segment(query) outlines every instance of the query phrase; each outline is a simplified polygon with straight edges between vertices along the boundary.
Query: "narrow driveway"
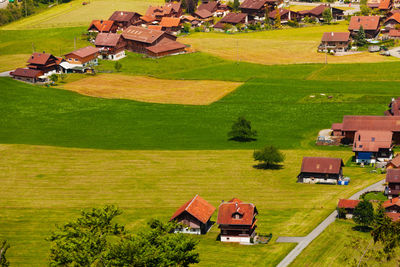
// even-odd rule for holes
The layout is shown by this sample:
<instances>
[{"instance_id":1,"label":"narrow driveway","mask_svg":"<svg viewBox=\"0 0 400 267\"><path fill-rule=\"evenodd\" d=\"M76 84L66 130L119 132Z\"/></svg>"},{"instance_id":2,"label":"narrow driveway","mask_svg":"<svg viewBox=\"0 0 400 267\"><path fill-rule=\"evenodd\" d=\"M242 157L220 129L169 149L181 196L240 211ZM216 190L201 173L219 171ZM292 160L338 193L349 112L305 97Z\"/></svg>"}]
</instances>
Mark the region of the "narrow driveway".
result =
<instances>
[{"instance_id":1,"label":"narrow driveway","mask_svg":"<svg viewBox=\"0 0 400 267\"><path fill-rule=\"evenodd\" d=\"M5 71L7 72L2 72L0 73L0 77L9 77L10 76L10 72L12 71Z\"/></svg>"},{"instance_id":2,"label":"narrow driveway","mask_svg":"<svg viewBox=\"0 0 400 267\"><path fill-rule=\"evenodd\" d=\"M285 267L291 264L300 253L320 234L333 222L335 221L337 215L337 211L335 210L322 222L311 232L307 236L303 237L293 237L293 242L298 244L276 267ZM351 196L350 199L358 199L364 193L370 191L383 191L384 189L383 183L386 181L384 179L372 185L367 187ZM290 237L279 237L276 242L281 242L278 240L282 240L284 242L288 242L290 239Z\"/></svg>"},{"instance_id":3,"label":"narrow driveway","mask_svg":"<svg viewBox=\"0 0 400 267\"><path fill-rule=\"evenodd\" d=\"M398 58L400 58L400 47L396 47L391 49L390 48L389 52L391 56Z\"/></svg>"}]
</instances>

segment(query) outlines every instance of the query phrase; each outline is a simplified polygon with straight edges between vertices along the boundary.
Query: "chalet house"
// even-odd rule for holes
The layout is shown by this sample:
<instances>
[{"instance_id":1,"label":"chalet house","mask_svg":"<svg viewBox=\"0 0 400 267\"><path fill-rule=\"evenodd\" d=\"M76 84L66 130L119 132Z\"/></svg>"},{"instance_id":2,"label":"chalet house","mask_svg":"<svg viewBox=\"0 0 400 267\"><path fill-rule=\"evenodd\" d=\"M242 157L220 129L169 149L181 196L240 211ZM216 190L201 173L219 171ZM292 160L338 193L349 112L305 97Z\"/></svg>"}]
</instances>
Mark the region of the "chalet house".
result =
<instances>
[{"instance_id":1,"label":"chalet house","mask_svg":"<svg viewBox=\"0 0 400 267\"><path fill-rule=\"evenodd\" d=\"M391 16L385 20L384 25L385 27L391 29L395 28L396 25L400 24L400 13L395 13L395 14Z\"/></svg>"},{"instance_id":2,"label":"chalet house","mask_svg":"<svg viewBox=\"0 0 400 267\"><path fill-rule=\"evenodd\" d=\"M338 206L336 207L341 208L342 208L346 210L346 218L350 219L353 217L353 213L356 206L359 204L360 200L343 199L339 199Z\"/></svg>"},{"instance_id":3,"label":"chalet house","mask_svg":"<svg viewBox=\"0 0 400 267\"><path fill-rule=\"evenodd\" d=\"M220 2L218 1L211 1L209 2L200 4L197 9L197 11L204 10L205 10L212 14L216 12L217 11L219 6L220 6Z\"/></svg>"},{"instance_id":4,"label":"chalet house","mask_svg":"<svg viewBox=\"0 0 400 267\"><path fill-rule=\"evenodd\" d=\"M224 24L229 24L234 26L238 24L246 24L248 23L248 19L247 14L241 13L229 13L218 22L214 25L214 28L218 29L222 29L224 28Z\"/></svg>"},{"instance_id":5,"label":"chalet house","mask_svg":"<svg viewBox=\"0 0 400 267\"><path fill-rule=\"evenodd\" d=\"M345 51L348 49L350 42L350 33L348 32L325 32L322 37L321 42L318 48L319 51Z\"/></svg>"},{"instance_id":6,"label":"chalet house","mask_svg":"<svg viewBox=\"0 0 400 267\"><path fill-rule=\"evenodd\" d=\"M226 242L251 243L253 239L256 235L255 231L256 227L256 216L258 212L254 204L250 203L244 203L240 200L235 198L229 201L221 203L218 209L218 217L217 222L219 225L220 231L220 239L222 242Z\"/></svg>"},{"instance_id":7,"label":"chalet house","mask_svg":"<svg viewBox=\"0 0 400 267\"><path fill-rule=\"evenodd\" d=\"M390 29L388 35L389 38L396 39L400 39L400 30L394 29Z\"/></svg>"},{"instance_id":8,"label":"chalet house","mask_svg":"<svg viewBox=\"0 0 400 267\"><path fill-rule=\"evenodd\" d=\"M44 79L40 78L44 74L43 71L39 70L24 68L17 68L16 70L10 73L10 76L15 79L21 81L33 83L40 82L44 81Z\"/></svg>"},{"instance_id":9,"label":"chalet house","mask_svg":"<svg viewBox=\"0 0 400 267\"><path fill-rule=\"evenodd\" d=\"M385 190L385 192L388 196L390 198L398 197L400 194L400 169L393 169L393 168L387 170L386 179L387 187Z\"/></svg>"},{"instance_id":10,"label":"chalet house","mask_svg":"<svg viewBox=\"0 0 400 267\"><path fill-rule=\"evenodd\" d=\"M394 198L392 198L388 200L383 202L382 206L383 206L386 212L386 214L391 213L396 213L400 214L400 198L398 197Z\"/></svg>"},{"instance_id":11,"label":"chalet house","mask_svg":"<svg viewBox=\"0 0 400 267\"><path fill-rule=\"evenodd\" d=\"M163 6L150 6L147 11L145 15L141 18L143 19L148 20L154 19L153 20L161 21L162 17L181 17L183 12L181 5L181 3L173 2L175 3L168 3Z\"/></svg>"},{"instance_id":12,"label":"chalet house","mask_svg":"<svg viewBox=\"0 0 400 267\"><path fill-rule=\"evenodd\" d=\"M97 58L99 54L99 48L88 46L74 51L64 55L66 62L62 62L60 65L64 68L64 72L70 73L73 72L92 72L92 65L97 65L98 61Z\"/></svg>"},{"instance_id":13,"label":"chalet house","mask_svg":"<svg viewBox=\"0 0 400 267\"><path fill-rule=\"evenodd\" d=\"M325 9L331 9L332 16L334 20L339 20L343 19L344 13L345 12L341 9L332 7L330 5L322 4L310 10L307 10L299 11L299 14L303 17L307 16L309 17L318 19L318 21L323 21L323 13Z\"/></svg>"},{"instance_id":14,"label":"chalet house","mask_svg":"<svg viewBox=\"0 0 400 267\"><path fill-rule=\"evenodd\" d=\"M58 61L57 57L54 56L50 54L44 52L42 53L33 53L29 58L27 62L28 64L27 66L29 69L42 71L44 75L49 75L55 73L59 70Z\"/></svg>"},{"instance_id":15,"label":"chalet house","mask_svg":"<svg viewBox=\"0 0 400 267\"><path fill-rule=\"evenodd\" d=\"M395 156L387 163L386 168L387 169L396 169L400 168L400 154L398 154Z\"/></svg>"},{"instance_id":16,"label":"chalet house","mask_svg":"<svg viewBox=\"0 0 400 267\"><path fill-rule=\"evenodd\" d=\"M301 171L297 178L299 183L313 183L332 184L336 184L342 179L343 175L342 167L344 166L342 159L338 158L311 157L303 157Z\"/></svg>"},{"instance_id":17,"label":"chalet house","mask_svg":"<svg viewBox=\"0 0 400 267\"><path fill-rule=\"evenodd\" d=\"M378 9L382 11L388 11L392 9L393 7L393 0L368 0L367 2L367 6L372 9Z\"/></svg>"},{"instance_id":18,"label":"chalet house","mask_svg":"<svg viewBox=\"0 0 400 267\"><path fill-rule=\"evenodd\" d=\"M98 47L99 53L99 57L103 59L116 60L118 60L124 57L125 57L125 52L126 42L124 38L123 39L121 34L113 33L99 33L96 38L95 41L95 45L97 49Z\"/></svg>"},{"instance_id":19,"label":"chalet house","mask_svg":"<svg viewBox=\"0 0 400 267\"><path fill-rule=\"evenodd\" d=\"M266 9L267 5L270 11L274 10L277 6L283 2L282 0L246 0L240 5L240 9L242 13L248 14L251 19L257 19L261 20L261 19L265 18Z\"/></svg>"},{"instance_id":20,"label":"chalet house","mask_svg":"<svg viewBox=\"0 0 400 267\"><path fill-rule=\"evenodd\" d=\"M394 99L393 97L392 100L388 106L389 108L389 110L386 110L384 113L385 116L400 116L400 98Z\"/></svg>"},{"instance_id":21,"label":"chalet house","mask_svg":"<svg viewBox=\"0 0 400 267\"><path fill-rule=\"evenodd\" d=\"M212 215L216 209L204 199L197 195L187 202L176 211L170 219L170 221L175 221L182 225L182 228L175 229L176 234L178 232L192 234L206 234L212 225L211 218Z\"/></svg>"},{"instance_id":22,"label":"chalet house","mask_svg":"<svg viewBox=\"0 0 400 267\"><path fill-rule=\"evenodd\" d=\"M147 55L151 57L157 58L169 55L174 55L181 54L186 52L186 47L184 44L174 41L168 40L164 40L160 42L153 46L146 47Z\"/></svg>"},{"instance_id":23,"label":"chalet house","mask_svg":"<svg viewBox=\"0 0 400 267\"><path fill-rule=\"evenodd\" d=\"M390 131L381 131L365 130L361 130L356 132L353 145L353 151L355 154L356 163L373 164L380 162L388 162L392 157L392 137L393 133Z\"/></svg>"},{"instance_id":24,"label":"chalet house","mask_svg":"<svg viewBox=\"0 0 400 267\"><path fill-rule=\"evenodd\" d=\"M194 16L197 18L202 19L200 20L205 20L210 18L214 15L211 12L205 9L201 9L203 10L198 10L194 12Z\"/></svg>"},{"instance_id":25,"label":"chalet house","mask_svg":"<svg viewBox=\"0 0 400 267\"><path fill-rule=\"evenodd\" d=\"M120 11L116 11L110 16L109 20L114 21L114 22L119 29L125 29L130 26L133 25L137 25L141 23L140 16L141 18L141 15L135 12Z\"/></svg>"},{"instance_id":26,"label":"chalet house","mask_svg":"<svg viewBox=\"0 0 400 267\"><path fill-rule=\"evenodd\" d=\"M281 19L281 23L284 24L288 22L289 21L299 21L300 19L300 17L298 13L290 10L289 9L279 8L280 9L276 9L270 12L269 12L268 16L271 20L275 20L278 12L279 10L279 14Z\"/></svg>"},{"instance_id":27,"label":"chalet house","mask_svg":"<svg viewBox=\"0 0 400 267\"><path fill-rule=\"evenodd\" d=\"M114 22L115 21L107 20L93 20L90 25L88 29L89 32L102 32L106 33L111 32L116 32L118 27Z\"/></svg>"},{"instance_id":28,"label":"chalet house","mask_svg":"<svg viewBox=\"0 0 400 267\"><path fill-rule=\"evenodd\" d=\"M361 26L365 32L366 37L369 38L374 38L379 34L380 28L380 17L378 16L353 16L350 21L348 29L349 30L352 37L355 37L359 30Z\"/></svg>"},{"instance_id":29,"label":"chalet house","mask_svg":"<svg viewBox=\"0 0 400 267\"><path fill-rule=\"evenodd\" d=\"M161 20L160 25L162 28L162 30L171 33L176 33L180 31L181 29L181 20L180 18L170 17L163 17Z\"/></svg>"}]
</instances>

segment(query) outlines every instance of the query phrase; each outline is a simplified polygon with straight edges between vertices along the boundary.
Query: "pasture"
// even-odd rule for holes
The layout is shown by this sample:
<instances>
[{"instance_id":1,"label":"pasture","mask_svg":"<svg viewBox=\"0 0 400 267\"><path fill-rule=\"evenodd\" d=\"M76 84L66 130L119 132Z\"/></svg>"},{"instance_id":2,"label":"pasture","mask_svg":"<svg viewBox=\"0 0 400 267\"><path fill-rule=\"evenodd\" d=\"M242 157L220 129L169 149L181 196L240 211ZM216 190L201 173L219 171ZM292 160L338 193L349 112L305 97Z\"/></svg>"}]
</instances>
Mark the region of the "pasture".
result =
<instances>
[{"instance_id":1,"label":"pasture","mask_svg":"<svg viewBox=\"0 0 400 267\"><path fill-rule=\"evenodd\" d=\"M198 193L217 208L221 201L235 197L255 203L259 211L258 222L258 232L265 233L273 232L273 239L269 245L249 246L242 246L235 244L222 244L216 240L219 230L215 225L206 236L198 237L201 260L200 266L210 266L218 262L218 266L258 266L275 265L295 244L278 244L274 241L278 235L305 235L333 210L339 197L345 197L374 182L382 179L383 175L369 173L363 168L346 167L343 172L353 180L349 186L315 185L296 184L302 156L323 156L342 157L345 161L353 154L349 151L285 150L286 159L281 170L261 170L253 167L252 150L152 151L99 150L23 145L0 145L0 153L2 160L0 176L2 181L2 192L0 230L0 238L8 238L12 246L8 253L12 265L21 266L46 265L46 257L49 251L49 244L45 239L57 224L62 224L78 214L81 208L98 207L108 204L115 204L125 211L119 220L132 230L136 229L152 217L167 220L178 207ZM212 219L216 220L216 212Z\"/></svg>"},{"instance_id":2,"label":"pasture","mask_svg":"<svg viewBox=\"0 0 400 267\"><path fill-rule=\"evenodd\" d=\"M60 88L80 93L80 94L95 97L117 99L126 99L135 100L143 102L173 104L198 105L208 105L217 101L234 90L243 83L236 82L216 81L199 80L185 81L167 80L138 76L104 74L82 79L68 83L60 87Z\"/></svg>"}]
</instances>

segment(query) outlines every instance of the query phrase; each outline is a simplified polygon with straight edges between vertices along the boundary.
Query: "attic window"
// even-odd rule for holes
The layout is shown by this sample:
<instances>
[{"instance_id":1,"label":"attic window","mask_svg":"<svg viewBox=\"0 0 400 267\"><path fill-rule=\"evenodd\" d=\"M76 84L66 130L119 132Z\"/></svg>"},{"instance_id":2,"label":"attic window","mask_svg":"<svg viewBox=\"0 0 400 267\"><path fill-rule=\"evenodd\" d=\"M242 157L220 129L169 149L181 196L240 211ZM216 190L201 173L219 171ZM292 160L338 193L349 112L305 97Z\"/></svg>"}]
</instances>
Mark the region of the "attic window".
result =
<instances>
[{"instance_id":1,"label":"attic window","mask_svg":"<svg viewBox=\"0 0 400 267\"><path fill-rule=\"evenodd\" d=\"M237 212L236 212L232 214L232 218L235 219L240 219L244 216L243 215Z\"/></svg>"},{"instance_id":2,"label":"attic window","mask_svg":"<svg viewBox=\"0 0 400 267\"><path fill-rule=\"evenodd\" d=\"M371 140L373 143L375 141L375 137L372 137Z\"/></svg>"},{"instance_id":3,"label":"attic window","mask_svg":"<svg viewBox=\"0 0 400 267\"><path fill-rule=\"evenodd\" d=\"M359 148L362 148L363 146L364 145L359 145Z\"/></svg>"}]
</instances>

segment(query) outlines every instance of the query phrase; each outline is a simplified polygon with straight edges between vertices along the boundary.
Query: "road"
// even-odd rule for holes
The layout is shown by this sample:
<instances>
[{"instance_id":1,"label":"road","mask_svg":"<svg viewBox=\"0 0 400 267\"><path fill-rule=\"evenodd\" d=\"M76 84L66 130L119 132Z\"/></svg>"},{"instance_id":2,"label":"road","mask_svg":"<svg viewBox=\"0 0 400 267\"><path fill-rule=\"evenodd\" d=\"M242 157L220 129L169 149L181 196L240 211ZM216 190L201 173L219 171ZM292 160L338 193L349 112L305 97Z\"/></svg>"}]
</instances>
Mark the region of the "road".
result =
<instances>
[{"instance_id":1,"label":"road","mask_svg":"<svg viewBox=\"0 0 400 267\"><path fill-rule=\"evenodd\" d=\"M357 4L351 3L351 5L342 3L343 2L337 2L333 3L330 3L331 7L338 7L336 8L344 7L350 7L353 9L346 10L344 11L344 15L351 15L355 13L360 11L360 6ZM325 4L327 3L315 2L311 3L307 2L303 2L291 1L288 3L291 5L293 5L310 6L310 9L317 6L321 4Z\"/></svg>"},{"instance_id":2,"label":"road","mask_svg":"<svg viewBox=\"0 0 400 267\"><path fill-rule=\"evenodd\" d=\"M295 243L299 243L276 267L284 267L289 266L302 251L320 234L333 222L334 222L337 216L337 211L335 210L322 222L312 231L308 235L304 237L278 237L277 242L282 242L289 243L287 242ZM383 191L385 186L381 185L386 181L384 179L376 183L361 190L350 197L350 199L358 199L364 193L370 191Z\"/></svg>"},{"instance_id":3,"label":"road","mask_svg":"<svg viewBox=\"0 0 400 267\"><path fill-rule=\"evenodd\" d=\"M11 76L9 75L11 71L5 71L7 72L2 72L0 73L0 77L7 77Z\"/></svg>"}]
</instances>

